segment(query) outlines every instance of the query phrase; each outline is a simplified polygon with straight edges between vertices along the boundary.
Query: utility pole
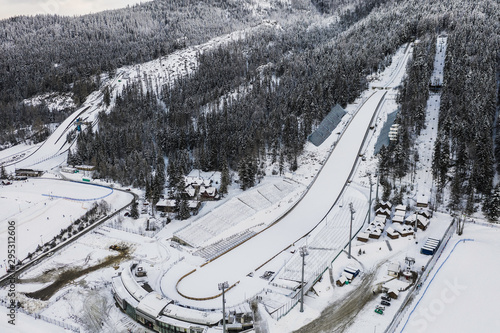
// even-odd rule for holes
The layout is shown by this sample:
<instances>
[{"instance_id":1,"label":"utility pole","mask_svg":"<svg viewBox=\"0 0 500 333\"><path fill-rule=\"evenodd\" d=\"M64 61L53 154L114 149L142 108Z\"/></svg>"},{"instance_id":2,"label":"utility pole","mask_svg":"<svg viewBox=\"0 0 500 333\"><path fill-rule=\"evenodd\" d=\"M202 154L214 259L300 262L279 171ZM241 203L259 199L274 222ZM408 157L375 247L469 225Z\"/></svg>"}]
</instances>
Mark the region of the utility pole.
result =
<instances>
[{"instance_id":1,"label":"utility pole","mask_svg":"<svg viewBox=\"0 0 500 333\"><path fill-rule=\"evenodd\" d=\"M306 246L302 246L299 250L300 251L300 255L302 258L302 267L301 292L301 301L300 312L301 312L305 311L303 309L304 286L304 274L305 260L305 256L307 256L309 254Z\"/></svg>"},{"instance_id":2,"label":"utility pole","mask_svg":"<svg viewBox=\"0 0 500 333\"><path fill-rule=\"evenodd\" d=\"M371 221L371 217L372 201L372 193L373 181L370 173L369 176L370 189L369 198L369 204L368 219L368 223L372 222Z\"/></svg>"},{"instance_id":3,"label":"utility pole","mask_svg":"<svg viewBox=\"0 0 500 333\"><path fill-rule=\"evenodd\" d=\"M348 258L351 259L351 248L352 230L352 222L353 224L355 210L354 210L352 202L351 201L349 205L351 214L350 226L349 241L348 255Z\"/></svg>"},{"instance_id":4,"label":"utility pole","mask_svg":"<svg viewBox=\"0 0 500 333\"><path fill-rule=\"evenodd\" d=\"M223 333L224 333L228 332L226 330L225 311L225 289L229 288L227 280L226 282L220 283L218 285L219 290L222 290L222 296L223 310L222 308L223 314Z\"/></svg>"}]
</instances>

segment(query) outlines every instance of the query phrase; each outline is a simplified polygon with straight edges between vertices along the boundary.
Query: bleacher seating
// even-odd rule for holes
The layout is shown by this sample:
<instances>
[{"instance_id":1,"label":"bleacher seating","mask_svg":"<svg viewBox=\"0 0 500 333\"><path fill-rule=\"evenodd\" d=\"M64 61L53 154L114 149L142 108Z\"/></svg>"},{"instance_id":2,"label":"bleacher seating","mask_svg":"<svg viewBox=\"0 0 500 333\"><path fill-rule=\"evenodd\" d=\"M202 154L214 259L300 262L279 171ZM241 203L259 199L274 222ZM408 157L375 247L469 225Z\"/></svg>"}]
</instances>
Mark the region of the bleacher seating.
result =
<instances>
[{"instance_id":1,"label":"bleacher seating","mask_svg":"<svg viewBox=\"0 0 500 333\"><path fill-rule=\"evenodd\" d=\"M238 196L230 200L210 213L200 217L189 226L175 233L174 236L191 246L196 248L202 246L211 239L221 233L256 214L259 211L270 207L281 200L293 191L296 185L284 180L276 183L270 183L245 192Z\"/></svg>"},{"instance_id":2,"label":"bleacher seating","mask_svg":"<svg viewBox=\"0 0 500 333\"><path fill-rule=\"evenodd\" d=\"M337 206L336 211L331 212L328 218L328 222L308 243L309 254L306 258L306 266L304 276L305 281L309 281L315 273L326 267L342 248L348 243L351 214L349 207L346 205L341 208ZM343 199L352 203L356 211L352 228L353 232L353 236L363 224L368 207L368 202L357 197ZM280 275L281 279L297 281L301 281L302 259L298 251Z\"/></svg>"}]
</instances>

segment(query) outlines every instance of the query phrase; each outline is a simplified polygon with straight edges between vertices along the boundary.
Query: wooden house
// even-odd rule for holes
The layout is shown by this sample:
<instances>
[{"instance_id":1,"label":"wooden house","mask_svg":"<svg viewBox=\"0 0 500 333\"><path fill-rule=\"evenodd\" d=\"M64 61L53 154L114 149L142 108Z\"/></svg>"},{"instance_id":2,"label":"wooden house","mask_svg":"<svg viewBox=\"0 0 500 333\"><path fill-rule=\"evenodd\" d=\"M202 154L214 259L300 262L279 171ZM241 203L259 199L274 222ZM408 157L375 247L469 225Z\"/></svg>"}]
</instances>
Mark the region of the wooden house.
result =
<instances>
[{"instance_id":1,"label":"wooden house","mask_svg":"<svg viewBox=\"0 0 500 333\"><path fill-rule=\"evenodd\" d=\"M385 209L392 210L392 204L390 202L386 201L380 201L379 206L380 208Z\"/></svg>"},{"instance_id":2,"label":"wooden house","mask_svg":"<svg viewBox=\"0 0 500 333\"><path fill-rule=\"evenodd\" d=\"M192 215L197 215L201 206L201 202L197 200L188 200L187 202L189 210L194 214Z\"/></svg>"},{"instance_id":3,"label":"wooden house","mask_svg":"<svg viewBox=\"0 0 500 333\"><path fill-rule=\"evenodd\" d=\"M427 228L430 222L430 220L429 219L419 215L417 218L417 227L420 229L425 231Z\"/></svg>"},{"instance_id":4,"label":"wooden house","mask_svg":"<svg viewBox=\"0 0 500 333\"><path fill-rule=\"evenodd\" d=\"M200 185L200 190L199 194L200 196L200 200L207 201L218 200L219 198L218 191L217 193L217 188L210 186L212 187L206 187L202 185L201 187Z\"/></svg>"},{"instance_id":5,"label":"wooden house","mask_svg":"<svg viewBox=\"0 0 500 333\"><path fill-rule=\"evenodd\" d=\"M389 263L388 268L387 274L390 276L398 278L400 273L400 264L398 263Z\"/></svg>"},{"instance_id":6,"label":"wooden house","mask_svg":"<svg viewBox=\"0 0 500 333\"><path fill-rule=\"evenodd\" d=\"M369 234L365 232L364 232L357 234L357 240L363 242L368 242L369 238Z\"/></svg>"},{"instance_id":7,"label":"wooden house","mask_svg":"<svg viewBox=\"0 0 500 333\"><path fill-rule=\"evenodd\" d=\"M391 227L389 227L386 231L388 237L392 239L396 239L399 238L400 234Z\"/></svg>"},{"instance_id":8,"label":"wooden house","mask_svg":"<svg viewBox=\"0 0 500 333\"><path fill-rule=\"evenodd\" d=\"M429 205L429 197L423 194L421 195L419 195L417 199L417 207L427 208Z\"/></svg>"},{"instance_id":9,"label":"wooden house","mask_svg":"<svg viewBox=\"0 0 500 333\"><path fill-rule=\"evenodd\" d=\"M379 239L382 233L382 230L379 228L373 228L369 234L369 238L378 239Z\"/></svg>"},{"instance_id":10,"label":"wooden house","mask_svg":"<svg viewBox=\"0 0 500 333\"><path fill-rule=\"evenodd\" d=\"M159 212L166 212L170 213L175 212L176 204L176 200L174 199L161 199L156 205L156 210Z\"/></svg>"},{"instance_id":11,"label":"wooden house","mask_svg":"<svg viewBox=\"0 0 500 333\"><path fill-rule=\"evenodd\" d=\"M395 223L403 224L405 222L404 217L405 216L400 215L396 215L392 218L392 222Z\"/></svg>"},{"instance_id":12,"label":"wooden house","mask_svg":"<svg viewBox=\"0 0 500 333\"><path fill-rule=\"evenodd\" d=\"M379 208L375 211L376 215L384 215L388 218L390 218L391 215L391 211L389 209L383 208Z\"/></svg>"}]
</instances>

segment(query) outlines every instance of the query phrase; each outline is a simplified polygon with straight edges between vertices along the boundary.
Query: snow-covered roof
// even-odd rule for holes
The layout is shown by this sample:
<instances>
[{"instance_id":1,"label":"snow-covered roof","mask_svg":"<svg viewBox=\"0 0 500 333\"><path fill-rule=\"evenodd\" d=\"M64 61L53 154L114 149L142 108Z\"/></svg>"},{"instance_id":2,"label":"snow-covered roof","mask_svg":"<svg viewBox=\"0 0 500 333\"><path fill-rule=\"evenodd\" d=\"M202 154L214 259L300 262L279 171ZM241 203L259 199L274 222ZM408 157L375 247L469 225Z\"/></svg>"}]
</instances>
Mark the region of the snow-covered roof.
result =
<instances>
[{"instance_id":1,"label":"snow-covered roof","mask_svg":"<svg viewBox=\"0 0 500 333\"><path fill-rule=\"evenodd\" d=\"M394 215L397 216L402 216L404 219L404 217L406 213L404 210L396 210Z\"/></svg>"},{"instance_id":2,"label":"snow-covered roof","mask_svg":"<svg viewBox=\"0 0 500 333\"><path fill-rule=\"evenodd\" d=\"M175 207L176 203L176 200L174 199L162 199L161 201L160 199L156 205L158 207Z\"/></svg>"},{"instance_id":3,"label":"snow-covered roof","mask_svg":"<svg viewBox=\"0 0 500 333\"><path fill-rule=\"evenodd\" d=\"M417 204L428 204L429 202L429 197L426 195L423 194L417 197Z\"/></svg>"},{"instance_id":4,"label":"snow-covered roof","mask_svg":"<svg viewBox=\"0 0 500 333\"><path fill-rule=\"evenodd\" d=\"M190 209L194 209L198 207L200 203L199 201L195 200L190 200L188 201L187 202L188 206Z\"/></svg>"},{"instance_id":5,"label":"snow-covered roof","mask_svg":"<svg viewBox=\"0 0 500 333\"><path fill-rule=\"evenodd\" d=\"M196 192L196 190L191 184L189 185L185 188L185 190L186 194L190 197L194 197Z\"/></svg>"},{"instance_id":6,"label":"snow-covered roof","mask_svg":"<svg viewBox=\"0 0 500 333\"><path fill-rule=\"evenodd\" d=\"M385 224L387 219L388 218L384 215L376 215L375 217L375 221L381 222Z\"/></svg>"},{"instance_id":7,"label":"snow-covered roof","mask_svg":"<svg viewBox=\"0 0 500 333\"><path fill-rule=\"evenodd\" d=\"M200 189L200 194L205 194L209 196L215 196L217 193L217 189L214 187L209 187L201 186Z\"/></svg>"},{"instance_id":8,"label":"snow-covered roof","mask_svg":"<svg viewBox=\"0 0 500 333\"><path fill-rule=\"evenodd\" d=\"M388 201L380 201L380 205L381 207L390 209L392 208L392 204Z\"/></svg>"},{"instance_id":9,"label":"snow-covered roof","mask_svg":"<svg viewBox=\"0 0 500 333\"><path fill-rule=\"evenodd\" d=\"M222 318L222 313L219 311L214 312L208 311L203 311L182 307L174 304L170 304L163 310L163 314L169 317L181 320L200 324L205 325L213 325L218 323Z\"/></svg>"},{"instance_id":10,"label":"snow-covered roof","mask_svg":"<svg viewBox=\"0 0 500 333\"><path fill-rule=\"evenodd\" d=\"M379 208L376 211L376 213L377 215L382 214L384 215L389 216L391 215L391 211L389 209Z\"/></svg>"},{"instance_id":11,"label":"snow-covered roof","mask_svg":"<svg viewBox=\"0 0 500 333\"><path fill-rule=\"evenodd\" d=\"M364 232L362 232L358 234L357 237L359 239L368 239L369 237L368 233Z\"/></svg>"},{"instance_id":12,"label":"snow-covered roof","mask_svg":"<svg viewBox=\"0 0 500 333\"><path fill-rule=\"evenodd\" d=\"M199 177L189 176L187 176L184 178L186 186L187 185L194 185L198 186L202 185L204 181L203 178Z\"/></svg>"},{"instance_id":13,"label":"snow-covered roof","mask_svg":"<svg viewBox=\"0 0 500 333\"><path fill-rule=\"evenodd\" d=\"M138 301L140 301L147 296L148 292L141 287L137 282L132 275L131 270L131 264L122 271L121 278L124 286L133 298L137 300Z\"/></svg>"},{"instance_id":14,"label":"snow-covered roof","mask_svg":"<svg viewBox=\"0 0 500 333\"><path fill-rule=\"evenodd\" d=\"M386 231L388 235L394 236L399 234L391 227L389 227Z\"/></svg>"},{"instance_id":15,"label":"snow-covered roof","mask_svg":"<svg viewBox=\"0 0 500 333\"><path fill-rule=\"evenodd\" d=\"M401 204L400 204L396 206L395 209L397 211L406 211L406 206L405 206Z\"/></svg>"},{"instance_id":16,"label":"snow-covered roof","mask_svg":"<svg viewBox=\"0 0 500 333\"><path fill-rule=\"evenodd\" d=\"M418 219L418 223L424 226L424 227L428 225L430 221L430 220L422 216L419 216Z\"/></svg>"},{"instance_id":17,"label":"snow-covered roof","mask_svg":"<svg viewBox=\"0 0 500 333\"><path fill-rule=\"evenodd\" d=\"M389 263L388 267L388 271L393 272L399 272L400 268L400 265L397 263Z\"/></svg>"},{"instance_id":18,"label":"snow-covered roof","mask_svg":"<svg viewBox=\"0 0 500 333\"><path fill-rule=\"evenodd\" d=\"M404 216L399 215L395 215L392 219L392 222L401 223L405 222L404 221Z\"/></svg>"},{"instance_id":19,"label":"snow-covered roof","mask_svg":"<svg viewBox=\"0 0 500 333\"><path fill-rule=\"evenodd\" d=\"M370 235L375 235L380 236L382 234L382 230L380 228L376 227L370 232Z\"/></svg>"},{"instance_id":20,"label":"snow-covered roof","mask_svg":"<svg viewBox=\"0 0 500 333\"><path fill-rule=\"evenodd\" d=\"M158 293L154 291L148 294L140 301L137 307L137 311L138 310L145 314L154 318L158 317L161 313L164 308L172 301L164 297Z\"/></svg>"},{"instance_id":21,"label":"snow-covered roof","mask_svg":"<svg viewBox=\"0 0 500 333\"><path fill-rule=\"evenodd\" d=\"M132 297L125 287L122 281L121 276L116 276L112 277L112 286L114 291L117 295L120 298L124 300L129 304L134 307L136 307L139 303L137 300Z\"/></svg>"}]
</instances>

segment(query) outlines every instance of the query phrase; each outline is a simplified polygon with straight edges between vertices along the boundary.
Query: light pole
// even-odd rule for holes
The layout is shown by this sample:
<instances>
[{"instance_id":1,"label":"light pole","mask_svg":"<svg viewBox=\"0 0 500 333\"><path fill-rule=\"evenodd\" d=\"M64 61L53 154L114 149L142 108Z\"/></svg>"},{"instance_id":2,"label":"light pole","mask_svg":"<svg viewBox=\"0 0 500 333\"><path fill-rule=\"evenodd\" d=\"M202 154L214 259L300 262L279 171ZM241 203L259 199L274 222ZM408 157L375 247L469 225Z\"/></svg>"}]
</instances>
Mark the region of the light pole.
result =
<instances>
[{"instance_id":1,"label":"light pole","mask_svg":"<svg viewBox=\"0 0 500 333\"><path fill-rule=\"evenodd\" d=\"M305 260L305 256L307 256L309 254L306 246L303 246L299 249L300 255L302 258L302 267L301 292L301 303L300 312L303 312L303 308L304 286L304 272Z\"/></svg>"},{"instance_id":2,"label":"light pole","mask_svg":"<svg viewBox=\"0 0 500 333\"><path fill-rule=\"evenodd\" d=\"M352 224L354 217L355 210L354 210L352 202L349 205L351 214L350 225L349 241L348 254L348 259L351 259L351 248L352 230Z\"/></svg>"},{"instance_id":3,"label":"light pole","mask_svg":"<svg viewBox=\"0 0 500 333\"><path fill-rule=\"evenodd\" d=\"M226 333L226 329L225 312L225 288L226 290L229 286L227 281L218 284L218 289L221 290L222 290L222 300L223 306L222 310L223 314L223 333Z\"/></svg>"},{"instance_id":4,"label":"light pole","mask_svg":"<svg viewBox=\"0 0 500 333\"><path fill-rule=\"evenodd\" d=\"M371 221L371 216L372 198L372 191L373 183L372 178L370 173L369 175L370 190L369 197L369 204L368 219L368 223L372 222Z\"/></svg>"}]
</instances>

